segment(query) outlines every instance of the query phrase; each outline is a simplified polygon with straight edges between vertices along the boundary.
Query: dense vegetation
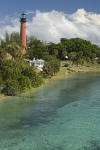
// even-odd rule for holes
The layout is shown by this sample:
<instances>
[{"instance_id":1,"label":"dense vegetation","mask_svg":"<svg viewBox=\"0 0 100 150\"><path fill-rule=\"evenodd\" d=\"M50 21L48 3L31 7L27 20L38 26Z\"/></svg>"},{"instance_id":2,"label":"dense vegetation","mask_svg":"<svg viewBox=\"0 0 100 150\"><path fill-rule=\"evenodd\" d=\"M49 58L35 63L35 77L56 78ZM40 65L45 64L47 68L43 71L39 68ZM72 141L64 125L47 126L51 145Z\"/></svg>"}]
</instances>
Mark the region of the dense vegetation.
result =
<instances>
[{"instance_id":1,"label":"dense vegetation","mask_svg":"<svg viewBox=\"0 0 100 150\"><path fill-rule=\"evenodd\" d=\"M41 85L42 81L41 77L35 72L34 68L29 66L30 65L26 63L26 62L22 60L17 59L15 60L3 60L0 64L0 84L2 88L2 92L7 95L15 95L19 93L24 91L33 87L39 87L37 86Z\"/></svg>"},{"instance_id":2,"label":"dense vegetation","mask_svg":"<svg viewBox=\"0 0 100 150\"><path fill-rule=\"evenodd\" d=\"M67 54L68 58L69 56L69 59L76 63L80 63L83 64L85 62L94 62L96 57L100 57L100 47L96 45L90 43L92 42L78 38L68 39L62 38L60 42L61 43L56 44L52 43L53 44L48 45L49 53L52 55L54 55L61 60L63 60Z\"/></svg>"},{"instance_id":3,"label":"dense vegetation","mask_svg":"<svg viewBox=\"0 0 100 150\"><path fill-rule=\"evenodd\" d=\"M50 55L47 55L44 59L46 62L43 68L44 75L53 76L54 75L59 71L60 67L60 60L56 59L57 58Z\"/></svg>"},{"instance_id":4,"label":"dense vegetation","mask_svg":"<svg viewBox=\"0 0 100 150\"><path fill-rule=\"evenodd\" d=\"M54 56L58 59L60 60L64 60L66 55L67 56L68 56L70 60L71 60L76 63L79 63L84 64L86 62L90 62L95 63L95 58L98 57L98 63L100 63L100 58L99 60L100 54L100 47L94 44L93 44L89 41L78 38L67 39L63 38L62 38L58 44L52 43L47 44L40 41L33 37L31 37L31 41L30 39L27 55L27 57L31 59L36 58L40 58L44 59L45 57L49 55Z\"/></svg>"},{"instance_id":5,"label":"dense vegetation","mask_svg":"<svg viewBox=\"0 0 100 150\"><path fill-rule=\"evenodd\" d=\"M45 43L33 37L32 36L27 38L27 50L26 54L22 54L22 48L20 44L20 38L19 33L15 33L15 32L10 35L6 32L6 36L5 40L3 40L1 38L0 51L0 91L7 95L15 95L33 87L37 87L41 85L43 76L44 77L50 77L54 75L59 71L60 67L60 60L65 60L65 56L68 56L68 59L77 64L94 63L100 63L100 47L91 43L90 41L84 40L79 38L75 38L69 39L62 38L59 43L55 44L56 43ZM45 64L43 68L43 72L38 74L34 68L35 67L30 67L26 60L32 60L33 58L38 59L43 59L45 60ZM99 57L98 58L98 59L95 58Z\"/></svg>"},{"instance_id":6,"label":"dense vegetation","mask_svg":"<svg viewBox=\"0 0 100 150\"><path fill-rule=\"evenodd\" d=\"M31 50L28 49L28 52L24 55L22 52L22 48L20 44L19 35L18 33L12 33L10 36L7 32L5 40L1 40L0 49L0 92L5 94L6 95L16 95L33 87L37 87L41 85L43 81L40 73L37 73L34 67L32 65L32 68L26 60L27 58L29 59L33 59L34 57L37 59L45 57L44 59L47 60L45 64L44 71L44 73L42 73L42 76L46 76L44 75L50 76L54 75L58 71L59 71L60 66L60 62L55 57L48 55L48 53L42 51L47 48L45 44L42 42L32 37L31 36L28 40L28 48L30 47ZM48 65L48 69L47 67Z\"/></svg>"}]
</instances>

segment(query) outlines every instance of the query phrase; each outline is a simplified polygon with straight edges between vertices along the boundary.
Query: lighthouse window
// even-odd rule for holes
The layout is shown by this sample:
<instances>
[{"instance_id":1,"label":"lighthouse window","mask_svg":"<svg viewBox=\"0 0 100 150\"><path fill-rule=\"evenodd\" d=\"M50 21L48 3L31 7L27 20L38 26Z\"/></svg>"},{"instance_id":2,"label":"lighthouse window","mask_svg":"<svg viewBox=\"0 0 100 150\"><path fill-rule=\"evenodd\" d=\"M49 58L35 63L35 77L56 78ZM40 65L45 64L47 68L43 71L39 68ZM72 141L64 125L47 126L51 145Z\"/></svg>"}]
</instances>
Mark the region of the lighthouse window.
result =
<instances>
[{"instance_id":1,"label":"lighthouse window","mask_svg":"<svg viewBox=\"0 0 100 150\"><path fill-rule=\"evenodd\" d=\"M22 18L25 18L25 14L22 14Z\"/></svg>"}]
</instances>

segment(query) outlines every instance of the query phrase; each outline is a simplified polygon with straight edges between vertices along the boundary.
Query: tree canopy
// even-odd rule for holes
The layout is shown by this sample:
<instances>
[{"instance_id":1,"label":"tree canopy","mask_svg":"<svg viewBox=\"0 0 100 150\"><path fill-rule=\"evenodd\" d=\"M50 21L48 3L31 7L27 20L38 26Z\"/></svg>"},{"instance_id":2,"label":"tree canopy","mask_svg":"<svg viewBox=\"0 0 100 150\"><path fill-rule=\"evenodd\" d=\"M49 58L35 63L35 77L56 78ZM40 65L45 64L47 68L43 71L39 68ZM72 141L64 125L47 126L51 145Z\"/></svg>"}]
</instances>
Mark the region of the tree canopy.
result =
<instances>
[{"instance_id":1,"label":"tree canopy","mask_svg":"<svg viewBox=\"0 0 100 150\"><path fill-rule=\"evenodd\" d=\"M43 59L45 60L45 64L43 68L43 74L49 76L49 77L54 75L59 71L60 67L60 60L64 60L66 55L67 57L68 55L69 60L78 64L82 64L85 62L96 62L100 64L100 47L97 45L93 44L89 41L83 39L77 38L65 39L67 38L61 38L59 43L46 43L37 39L38 38L32 37L34 36L27 37L27 50L26 54L22 54L22 48L20 44L20 37L19 33L14 32L10 34L9 35L7 31L6 34L5 39L0 39L0 92L3 87L2 93L3 92L8 95L15 95L19 92L21 92L32 87L37 87L42 84L42 79L39 73L38 74L34 68L35 67L30 67L28 63L24 60L27 59L27 58L31 60L34 58L37 59ZM96 61L96 57L98 57L98 60Z\"/></svg>"}]
</instances>

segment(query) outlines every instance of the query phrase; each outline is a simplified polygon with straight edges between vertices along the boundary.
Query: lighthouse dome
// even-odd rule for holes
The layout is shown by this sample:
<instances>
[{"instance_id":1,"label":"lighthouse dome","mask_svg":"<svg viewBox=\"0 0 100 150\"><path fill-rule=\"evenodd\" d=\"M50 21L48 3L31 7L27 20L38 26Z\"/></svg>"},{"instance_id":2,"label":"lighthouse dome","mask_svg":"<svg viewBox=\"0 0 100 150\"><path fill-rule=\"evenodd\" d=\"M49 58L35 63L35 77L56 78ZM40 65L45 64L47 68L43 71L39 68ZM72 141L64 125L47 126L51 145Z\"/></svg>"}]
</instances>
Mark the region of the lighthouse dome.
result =
<instances>
[{"instance_id":1,"label":"lighthouse dome","mask_svg":"<svg viewBox=\"0 0 100 150\"><path fill-rule=\"evenodd\" d=\"M26 15L27 14L23 13L22 12L20 21L22 22L26 22Z\"/></svg>"}]
</instances>

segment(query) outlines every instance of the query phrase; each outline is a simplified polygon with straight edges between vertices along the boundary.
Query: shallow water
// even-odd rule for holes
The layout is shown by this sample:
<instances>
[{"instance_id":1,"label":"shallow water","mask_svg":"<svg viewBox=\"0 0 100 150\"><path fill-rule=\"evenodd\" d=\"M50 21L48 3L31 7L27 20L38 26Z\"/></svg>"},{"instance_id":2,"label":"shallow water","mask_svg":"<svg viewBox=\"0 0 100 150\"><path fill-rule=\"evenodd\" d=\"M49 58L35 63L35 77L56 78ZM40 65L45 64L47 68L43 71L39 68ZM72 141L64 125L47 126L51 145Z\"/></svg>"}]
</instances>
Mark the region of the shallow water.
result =
<instances>
[{"instance_id":1,"label":"shallow water","mask_svg":"<svg viewBox=\"0 0 100 150\"><path fill-rule=\"evenodd\" d=\"M79 74L68 77L68 78L55 81L52 81L51 84L41 87L37 93L31 93L26 97L14 97L4 100L0 101L0 150L100 150L100 73L85 73L83 74Z\"/></svg>"}]
</instances>

